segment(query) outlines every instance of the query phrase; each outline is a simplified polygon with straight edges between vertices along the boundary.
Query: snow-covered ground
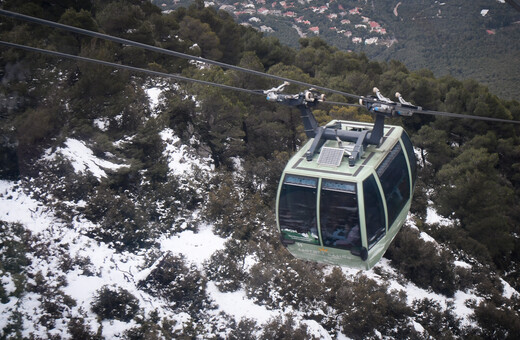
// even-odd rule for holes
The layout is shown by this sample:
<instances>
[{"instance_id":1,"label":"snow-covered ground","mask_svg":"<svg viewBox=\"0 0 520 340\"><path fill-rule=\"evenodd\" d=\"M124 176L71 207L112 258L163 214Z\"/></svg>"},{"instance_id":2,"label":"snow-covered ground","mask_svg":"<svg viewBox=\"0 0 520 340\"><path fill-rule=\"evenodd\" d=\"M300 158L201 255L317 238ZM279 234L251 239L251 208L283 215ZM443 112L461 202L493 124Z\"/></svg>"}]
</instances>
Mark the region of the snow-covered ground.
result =
<instances>
[{"instance_id":1,"label":"snow-covered ground","mask_svg":"<svg viewBox=\"0 0 520 340\"><path fill-rule=\"evenodd\" d=\"M49 246L49 252L59 254L58 248L66 248L70 258L89 258L94 275L86 275L82 269L77 268L67 272L64 277L67 284L62 291L78 303L64 317L62 327L56 327L52 333L67 337L65 322L72 317L84 317L93 330L98 329L98 318L91 310L91 305L98 290L106 285L125 289L139 299L140 306L147 314L153 311L159 311L159 315L177 321L180 326L190 321L189 315L183 313L176 315L172 314L165 302L144 292L137 287L137 282L146 277L152 268L143 268L146 258L144 253L134 254L127 252L118 252L103 243L97 242L82 234L81 231L89 228L88 221L76 221L73 228L69 228L58 220L50 209L46 209L39 203L23 193L16 182L0 181L0 220L24 224L36 238L52 240ZM211 224L200 228L197 233L187 230L170 237L165 237L160 240L160 250L184 255L187 261L202 270L205 263L216 250L223 249L226 239L214 235ZM217 317L222 312L231 316L238 322L243 318L249 318L263 324L274 318L283 317L284 311L268 309L248 298L244 289L229 293L221 293L213 282L209 281L207 288L208 294L218 308L210 312ZM24 318L24 337L32 334L45 338L47 329L37 324L42 312L41 297L33 293L28 293L17 299L12 296L7 304L0 304L0 330L4 328L15 311L21 311ZM40 272L47 278L56 278L55 274L60 272L60 258L52 256L42 258L32 257L30 272ZM125 322L113 320L103 322L103 336L107 339L112 339L122 335L124 331L136 326L135 321ZM313 320L302 320L313 334L323 339L330 339L329 334ZM2 284L10 291L11 280L6 276L2 278Z\"/></svg>"},{"instance_id":2,"label":"snow-covered ground","mask_svg":"<svg viewBox=\"0 0 520 340\"><path fill-rule=\"evenodd\" d=\"M0 180L0 220L9 223L20 223L38 240L50 240L48 247L49 256L38 257L31 255L29 272L34 273L40 272L47 280L57 280L60 270L62 249L67 249L67 255L71 258L84 258L89 260L91 273L86 274L82 268L75 268L65 273L65 277L59 279L67 283L61 291L77 302L70 310L63 312L63 318L50 333L67 338L67 320L73 317L83 317L92 331L99 328L97 315L91 311L91 306L98 291L105 285L123 288L138 298L140 307L146 315L154 311L176 322L178 330L192 320L187 313L173 314L165 302L140 290L136 284L148 275L153 267L145 267L146 253L118 252L102 242L96 242L83 232L92 228L92 222L80 217L74 220L72 228L61 222L52 209L35 200L23 191L20 183ZM204 264L214 252L223 248L226 240L214 234L211 225L199 226L197 233L189 230L158 240L160 251L183 255L187 262L202 270ZM225 313L239 322L243 318L249 318L263 324L274 318L283 318L285 311L268 309L248 298L244 289L229 293L221 293L213 281L207 283L207 293L218 308L210 311L215 316ZM45 160L54 160L58 156L69 160L77 174L84 174L89 172L99 179L107 176L106 170L114 171L125 165L117 164L98 158L83 142L73 139L67 139L62 147L54 151L48 150L45 155ZM44 338L48 335L46 328L39 324L42 313L42 297L34 293L26 293L18 298L11 296L8 303L0 304L0 332L12 319L16 312L21 312L24 325L23 336L28 337L32 334ZM202 159L187 150L169 128L160 133L166 145L164 154L168 157L170 172L174 175L188 175L196 168L211 172L212 167L210 159ZM113 320L102 322L102 335L107 339L119 338L127 330L136 326L135 321L125 322ZM313 320L301 320L316 337L330 339L326 330ZM7 292L14 292L14 282L8 274L0 281ZM30 279L29 284L36 284L34 280Z\"/></svg>"},{"instance_id":3,"label":"snow-covered ground","mask_svg":"<svg viewBox=\"0 0 520 340\"><path fill-rule=\"evenodd\" d=\"M98 317L90 308L99 289L106 285L125 289L137 298L141 309L145 315L155 312L176 322L175 329L182 329L192 318L186 313L173 314L164 300L145 292L137 286L152 270L156 264L148 265L146 251L135 253L117 251L102 242L98 242L87 236L85 232L93 227L92 223L81 216L76 216L71 227L56 217L53 208L36 201L23 191L21 183L0 180L0 221L22 224L34 237L35 243L45 244L47 254L43 256L30 255L30 264L26 271L34 275L39 272L54 285L65 281L59 290L76 301L75 305L62 312L63 316L49 333L67 337L67 321L72 317L82 317L94 332L100 326ZM216 318L223 314L232 317L237 323L243 318L255 319L260 326L272 320L284 318L288 311L293 313L298 323L306 325L310 333L321 339L332 338L322 326L315 321L305 319L304 314L289 308L281 309L269 309L248 298L244 289L226 293L220 292L215 282L209 280L206 291L216 308L208 312ZM376 268L363 273L377 282L389 284L390 290L405 291L408 304L427 298L437 302L444 308L454 307L454 314L462 318L464 325L471 325L472 303L482 300L472 291L459 291L451 298L422 289L411 283L398 280L398 275L386 259L382 259ZM181 254L187 262L203 272L205 263L215 251L223 249L227 240L216 235L211 224L200 225L197 232L186 229L176 234L159 238L156 252ZM28 337L32 334L44 338L48 336L47 329L38 323L43 313L42 296L34 292L26 292L18 298L10 296L8 302L0 304L0 331L10 322L17 312L21 312L24 331L22 335ZM63 147L46 153L45 158L51 160L59 155L70 161L77 173L90 172L99 179L107 176L106 170L114 171L126 165L103 160L95 156L84 142L68 138ZM161 132L171 176L189 176L195 167L209 173L213 170L210 159L204 159L188 151L169 128ZM135 321L125 322L114 320L101 322L103 336L107 339L119 338L126 330L136 326ZM89 259L89 273L85 273L84 268L74 267L64 272L61 268L64 252L70 258ZM6 292L11 293L15 290L13 278L9 275L3 275L0 281ZM433 209L428 209L428 223L449 223L436 214ZM518 293L503 280L504 296L508 298ZM358 275L360 271L342 268L347 277ZM422 239L431 242L436 241L428 235L421 232ZM415 330L422 332L422 325L412 321ZM466 267L471 265L459 261L457 265ZM343 334L337 334L337 339L347 339ZM31 277L27 283L38 285ZM255 263L254 256L247 260ZM379 273L387 274L384 278Z\"/></svg>"}]
</instances>

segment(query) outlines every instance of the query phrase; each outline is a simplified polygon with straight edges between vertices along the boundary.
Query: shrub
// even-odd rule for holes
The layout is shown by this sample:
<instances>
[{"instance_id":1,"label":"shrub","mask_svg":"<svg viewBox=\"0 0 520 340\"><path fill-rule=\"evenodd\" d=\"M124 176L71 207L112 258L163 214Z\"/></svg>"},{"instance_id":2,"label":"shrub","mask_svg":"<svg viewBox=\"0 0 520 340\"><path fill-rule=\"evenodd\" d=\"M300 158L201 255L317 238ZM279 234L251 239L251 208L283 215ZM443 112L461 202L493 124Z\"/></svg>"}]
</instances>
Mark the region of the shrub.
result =
<instances>
[{"instance_id":1,"label":"shrub","mask_svg":"<svg viewBox=\"0 0 520 340\"><path fill-rule=\"evenodd\" d=\"M346 335L355 339L362 339L371 336L376 330L386 335L391 335L399 337L396 333L401 329L406 328L406 323L411 312L410 308L406 304L406 295L402 293L397 294L393 292L388 292L388 285L379 285L373 280L361 275L356 276L352 282L348 281L342 281L338 273L325 278L325 287L331 287L327 290L326 299L332 302L332 305L340 316L340 325L343 331Z\"/></svg>"},{"instance_id":2,"label":"shrub","mask_svg":"<svg viewBox=\"0 0 520 340\"><path fill-rule=\"evenodd\" d=\"M90 330L90 325L86 324L84 318L72 317L68 323L67 328L70 335L72 339L77 340L97 340L101 338Z\"/></svg>"},{"instance_id":3,"label":"shrub","mask_svg":"<svg viewBox=\"0 0 520 340\"><path fill-rule=\"evenodd\" d=\"M228 335L227 340L254 340L258 338L254 335L259 329L257 323L254 319L242 318L238 324L232 330Z\"/></svg>"},{"instance_id":4,"label":"shrub","mask_svg":"<svg viewBox=\"0 0 520 340\"><path fill-rule=\"evenodd\" d=\"M452 305L445 310L440 306L439 302L426 298L419 301L414 301L413 307L415 314L415 320L424 327L430 337L437 339L451 339L462 336L461 332L460 321L454 313L454 309Z\"/></svg>"},{"instance_id":5,"label":"shrub","mask_svg":"<svg viewBox=\"0 0 520 340\"><path fill-rule=\"evenodd\" d=\"M454 267L451 255L447 251L438 248L434 243L425 241L420 238L419 232L405 226L397 235L395 239L386 252L385 257L390 258L399 271L418 286L425 289L431 289L436 292L452 297L457 289Z\"/></svg>"},{"instance_id":6,"label":"shrub","mask_svg":"<svg viewBox=\"0 0 520 340\"><path fill-rule=\"evenodd\" d=\"M486 339L520 339L520 319L518 312L507 306L497 307L492 301L482 301L475 309L474 317L481 328L481 336Z\"/></svg>"},{"instance_id":7,"label":"shrub","mask_svg":"<svg viewBox=\"0 0 520 340\"><path fill-rule=\"evenodd\" d=\"M249 296L270 306L275 308L279 308L285 304L289 304L297 308L301 308L303 304L310 304L316 300L320 295L321 285L320 277L316 275L317 265L302 261L296 260L289 260L291 261L277 263L273 261L267 265L262 262L255 264L250 271L250 276L246 283L246 291Z\"/></svg>"},{"instance_id":8,"label":"shrub","mask_svg":"<svg viewBox=\"0 0 520 340\"><path fill-rule=\"evenodd\" d=\"M285 320L278 318L270 320L264 327L263 332L260 338L263 339L291 340L298 340L317 339L316 337L308 333L307 325L302 325L296 326L294 318L291 314L285 316Z\"/></svg>"},{"instance_id":9,"label":"shrub","mask_svg":"<svg viewBox=\"0 0 520 340\"><path fill-rule=\"evenodd\" d=\"M115 319L127 322L134 318L139 309L139 304L137 299L130 292L125 289L116 287L111 288L110 286L106 285L97 291L97 296L95 297L91 307L93 312L97 314L102 319Z\"/></svg>"},{"instance_id":10,"label":"shrub","mask_svg":"<svg viewBox=\"0 0 520 340\"><path fill-rule=\"evenodd\" d=\"M208 279L215 281L216 284L220 291L225 292L235 291L240 288L241 285L247 276L247 274L244 269L244 262L246 254L243 243L242 242L232 239L226 242L226 249L216 251L211 257L206 266L206 271Z\"/></svg>"},{"instance_id":11,"label":"shrub","mask_svg":"<svg viewBox=\"0 0 520 340\"><path fill-rule=\"evenodd\" d=\"M85 216L92 221L98 224L88 233L97 240L111 244L116 250L131 250L150 245L151 232L148 226L148 216L128 195L128 193L118 194L106 187L98 188L85 209Z\"/></svg>"},{"instance_id":12,"label":"shrub","mask_svg":"<svg viewBox=\"0 0 520 340\"><path fill-rule=\"evenodd\" d=\"M161 297L172 303L172 308L177 308L186 311L197 311L202 308L207 301L206 292L206 280L195 266L188 267L184 261L184 257L166 253L156 266L145 279L139 282L139 287L152 295Z\"/></svg>"}]
</instances>

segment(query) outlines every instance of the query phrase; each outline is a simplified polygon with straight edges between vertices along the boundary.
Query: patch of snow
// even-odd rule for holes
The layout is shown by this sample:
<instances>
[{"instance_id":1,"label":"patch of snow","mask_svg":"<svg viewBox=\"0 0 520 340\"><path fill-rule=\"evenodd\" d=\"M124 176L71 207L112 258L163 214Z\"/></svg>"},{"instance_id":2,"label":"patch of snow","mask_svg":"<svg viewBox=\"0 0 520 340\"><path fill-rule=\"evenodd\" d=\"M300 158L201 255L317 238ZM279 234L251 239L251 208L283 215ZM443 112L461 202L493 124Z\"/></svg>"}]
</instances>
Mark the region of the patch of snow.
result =
<instances>
[{"instance_id":1,"label":"patch of snow","mask_svg":"<svg viewBox=\"0 0 520 340\"><path fill-rule=\"evenodd\" d=\"M0 180L0 196L1 200L0 209L0 220L13 223L19 223L25 226L35 235L54 223L54 218L42 204L26 195L18 186L17 182Z\"/></svg>"},{"instance_id":2,"label":"patch of snow","mask_svg":"<svg viewBox=\"0 0 520 340\"><path fill-rule=\"evenodd\" d=\"M201 270L204 262L209 259L214 252L218 250L224 249L224 245L227 240L218 236L213 233L211 225L205 225L200 228L198 233L188 230L160 241L160 247L162 251L168 251L185 255L187 261L194 263Z\"/></svg>"},{"instance_id":3,"label":"patch of snow","mask_svg":"<svg viewBox=\"0 0 520 340\"><path fill-rule=\"evenodd\" d=\"M478 326L471 319L472 314L473 316L474 311L472 308L468 307L468 303L472 301L476 302L478 304L484 299L482 298L470 293L461 291L456 291L453 301L454 305L454 314L462 318L462 325L467 325Z\"/></svg>"},{"instance_id":4,"label":"patch of snow","mask_svg":"<svg viewBox=\"0 0 520 340\"><path fill-rule=\"evenodd\" d=\"M435 209L433 207L429 206L427 209L426 223L431 224L438 224L444 226L449 226L453 224L453 222L449 219L443 217L439 215Z\"/></svg>"},{"instance_id":5,"label":"patch of snow","mask_svg":"<svg viewBox=\"0 0 520 340\"><path fill-rule=\"evenodd\" d=\"M129 167L129 165L123 164L116 164L96 157L91 149L86 146L84 142L74 139L68 138L65 142L65 148L59 148L53 153L51 149L46 150L44 160L54 161L59 153L61 155L70 161L76 173L82 173L89 172L99 179L107 176L105 169L107 169L115 171L123 167Z\"/></svg>"},{"instance_id":6,"label":"patch of snow","mask_svg":"<svg viewBox=\"0 0 520 340\"><path fill-rule=\"evenodd\" d=\"M302 320L302 322L301 323L306 325L307 327L308 333L312 336L317 339L326 340L331 340L332 338L329 334L319 323L314 320Z\"/></svg>"},{"instance_id":7,"label":"patch of snow","mask_svg":"<svg viewBox=\"0 0 520 340\"><path fill-rule=\"evenodd\" d=\"M456 260L458 261L454 261L454 264L455 266L467 269L471 269L472 268L471 264L465 263L467 262L460 261Z\"/></svg>"},{"instance_id":8,"label":"patch of snow","mask_svg":"<svg viewBox=\"0 0 520 340\"><path fill-rule=\"evenodd\" d=\"M9 272L6 272L5 275L0 278L0 281L4 290L7 295L10 295L11 293L15 292L16 288L15 284Z\"/></svg>"},{"instance_id":9,"label":"patch of snow","mask_svg":"<svg viewBox=\"0 0 520 340\"><path fill-rule=\"evenodd\" d=\"M103 335L105 339L110 339L123 338L124 332L128 329L137 326L136 322L132 320L129 323L117 320L104 320L102 323Z\"/></svg>"},{"instance_id":10,"label":"patch of snow","mask_svg":"<svg viewBox=\"0 0 520 340\"><path fill-rule=\"evenodd\" d=\"M231 292L223 293L219 291L214 282L208 282L207 291L209 295L220 308L215 313L222 311L234 317L238 323L242 317L255 319L259 323L266 323L272 318L281 316L281 311L269 310L266 307L255 304L253 300L249 299L243 289L241 289L235 292Z\"/></svg>"},{"instance_id":11,"label":"patch of snow","mask_svg":"<svg viewBox=\"0 0 520 340\"><path fill-rule=\"evenodd\" d=\"M245 271L249 271L253 266L259 262L259 260L257 256L255 255L247 255L244 260L244 269Z\"/></svg>"},{"instance_id":12,"label":"patch of snow","mask_svg":"<svg viewBox=\"0 0 520 340\"><path fill-rule=\"evenodd\" d=\"M198 157L194 152L190 152L189 147L181 143L180 138L175 135L172 129L168 128L159 133L162 139L166 145L164 153L168 160L168 165L171 175L185 175L191 173L195 167L207 171L212 171L214 167L211 158L207 157L207 158Z\"/></svg>"},{"instance_id":13,"label":"patch of snow","mask_svg":"<svg viewBox=\"0 0 520 340\"><path fill-rule=\"evenodd\" d=\"M150 109L153 110L159 105L160 101L159 99L162 92L162 89L158 87L154 87L146 89L145 90L145 91L150 101Z\"/></svg>"},{"instance_id":14,"label":"patch of snow","mask_svg":"<svg viewBox=\"0 0 520 340\"><path fill-rule=\"evenodd\" d=\"M520 296L519 292L512 287L511 286L510 284L501 278L502 279L500 279L503 286L503 297L510 299L514 296L518 298Z\"/></svg>"},{"instance_id":15,"label":"patch of snow","mask_svg":"<svg viewBox=\"0 0 520 340\"><path fill-rule=\"evenodd\" d=\"M98 118L93 121L93 124L102 131L106 132L108 130L109 124L109 119L105 117L101 118Z\"/></svg>"},{"instance_id":16,"label":"patch of snow","mask_svg":"<svg viewBox=\"0 0 520 340\"><path fill-rule=\"evenodd\" d=\"M425 331L424 327L419 323L415 321L412 320L412 328L413 326L415 330L419 333L424 333Z\"/></svg>"},{"instance_id":17,"label":"patch of snow","mask_svg":"<svg viewBox=\"0 0 520 340\"><path fill-rule=\"evenodd\" d=\"M431 242L437 244L437 241L432 237L426 233L424 232L420 232L420 238L425 241L427 242Z\"/></svg>"}]
</instances>

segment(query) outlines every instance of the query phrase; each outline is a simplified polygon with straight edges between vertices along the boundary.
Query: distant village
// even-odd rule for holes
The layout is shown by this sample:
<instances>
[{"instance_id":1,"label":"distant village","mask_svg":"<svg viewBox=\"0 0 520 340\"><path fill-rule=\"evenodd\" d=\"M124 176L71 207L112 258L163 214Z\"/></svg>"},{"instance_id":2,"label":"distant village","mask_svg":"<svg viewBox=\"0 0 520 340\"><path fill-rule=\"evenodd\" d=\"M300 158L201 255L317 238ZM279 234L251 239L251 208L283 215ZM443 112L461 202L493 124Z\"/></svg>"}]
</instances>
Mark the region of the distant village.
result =
<instances>
[{"instance_id":1,"label":"distant village","mask_svg":"<svg viewBox=\"0 0 520 340\"><path fill-rule=\"evenodd\" d=\"M352 44L381 45L391 46L396 40L388 37L387 30L379 23L362 14L364 9L360 7L347 8L333 0L318 1L314 0L281 1L271 0L246 0L233 2L233 0L216 0L212 1L205 1L205 5L214 7L228 12L235 16L241 24L251 26L265 33L274 33L277 29L266 24L266 18L270 16L278 17L290 22L292 27L297 33L301 37L337 34L343 39L348 39ZM170 3L178 3L183 0L165 0L161 6L166 9ZM319 2L323 5L315 5Z\"/></svg>"}]
</instances>

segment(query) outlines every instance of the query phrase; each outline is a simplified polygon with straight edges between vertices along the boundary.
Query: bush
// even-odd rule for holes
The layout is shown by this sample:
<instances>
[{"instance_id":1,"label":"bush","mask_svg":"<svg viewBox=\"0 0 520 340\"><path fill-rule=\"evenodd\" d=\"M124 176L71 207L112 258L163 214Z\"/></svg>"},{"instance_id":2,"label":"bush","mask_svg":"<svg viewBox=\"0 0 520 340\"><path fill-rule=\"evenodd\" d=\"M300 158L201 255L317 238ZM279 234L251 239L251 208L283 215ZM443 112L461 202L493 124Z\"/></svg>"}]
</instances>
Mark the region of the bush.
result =
<instances>
[{"instance_id":1,"label":"bush","mask_svg":"<svg viewBox=\"0 0 520 340\"><path fill-rule=\"evenodd\" d=\"M29 242L31 236L30 232L21 225L16 223L9 223L0 220L0 303L7 303L10 296L20 297L25 288L26 278L26 267L32 262L26 255L30 248ZM1 281L12 281L15 286L14 291L7 291Z\"/></svg>"},{"instance_id":2,"label":"bush","mask_svg":"<svg viewBox=\"0 0 520 340\"><path fill-rule=\"evenodd\" d=\"M500 308L490 301L482 301L475 309L474 317L481 328L481 336L486 339L520 339L520 317L516 311L506 306Z\"/></svg>"},{"instance_id":3,"label":"bush","mask_svg":"<svg viewBox=\"0 0 520 340\"><path fill-rule=\"evenodd\" d=\"M91 331L90 326L86 324L84 318L75 317L70 319L67 328L70 335L72 339L77 340L97 340L101 338Z\"/></svg>"},{"instance_id":4,"label":"bush","mask_svg":"<svg viewBox=\"0 0 520 340\"><path fill-rule=\"evenodd\" d=\"M93 222L98 224L88 233L97 240L111 244L116 250L131 250L150 245L151 232L148 226L148 215L134 201L127 193L121 194L117 194L110 189L102 186L98 188L85 209L85 216Z\"/></svg>"},{"instance_id":5,"label":"bush","mask_svg":"<svg viewBox=\"0 0 520 340\"><path fill-rule=\"evenodd\" d=\"M106 285L97 291L97 295L92 304L92 311L98 315L102 319L114 319L127 322L134 318L139 309L139 304L137 299L130 292L125 289L116 287L112 288Z\"/></svg>"},{"instance_id":6,"label":"bush","mask_svg":"<svg viewBox=\"0 0 520 340\"><path fill-rule=\"evenodd\" d=\"M232 330L228 335L227 340L254 340L258 338L254 335L259 329L257 323L254 319L242 318L238 324Z\"/></svg>"},{"instance_id":7,"label":"bush","mask_svg":"<svg viewBox=\"0 0 520 340\"><path fill-rule=\"evenodd\" d=\"M420 238L419 232L408 227L404 227L397 235L393 242L388 249L384 256L390 259L399 271L418 286L425 289L431 289L436 292L452 298L457 289L455 273L455 268L451 254L444 250L437 247L434 243L425 241Z\"/></svg>"},{"instance_id":8,"label":"bush","mask_svg":"<svg viewBox=\"0 0 520 340\"><path fill-rule=\"evenodd\" d=\"M291 340L298 340L317 339L316 337L308 333L307 325L300 325L296 327L294 317L290 314L285 317L285 320L278 318L270 320L264 327L263 332L260 338L263 339Z\"/></svg>"},{"instance_id":9,"label":"bush","mask_svg":"<svg viewBox=\"0 0 520 340\"><path fill-rule=\"evenodd\" d=\"M393 292L388 292L388 285L379 285L373 280L361 275L356 276L352 282L346 280L339 270L335 270L330 275L326 277L324 285L326 289L325 299L331 307L335 308L340 318L339 323L345 335L355 339L362 339L373 335L375 330L389 336L394 336L401 339L403 336L395 333L407 328L406 323L411 314L411 310L406 304L406 295L402 293L397 294Z\"/></svg>"},{"instance_id":10,"label":"bush","mask_svg":"<svg viewBox=\"0 0 520 340\"><path fill-rule=\"evenodd\" d=\"M454 313L454 309L452 305L445 310L440 306L439 302L433 301L435 300L425 298L425 299L419 301L415 300L413 308L415 313L415 320L424 327L430 337L437 339L451 339L462 336L460 322Z\"/></svg>"},{"instance_id":11,"label":"bush","mask_svg":"<svg viewBox=\"0 0 520 340\"><path fill-rule=\"evenodd\" d=\"M226 242L226 248L222 250L219 250L214 253L205 267L208 279L214 281L221 292L230 292L235 291L240 288L241 284L245 281L247 274L244 268L244 262L246 254L243 243L242 242L232 239Z\"/></svg>"},{"instance_id":12,"label":"bush","mask_svg":"<svg viewBox=\"0 0 520 340\"><path fill-rule=\"evenodd\" d=\"M172 308L190 312L197 312L202 309L207 301L206 292L206 280L195 266L188 267L184 262L184 258L167 252L146 278L139 282L139 287L154 296L161 297L172 303Z\"/></svg>"},{"instance_id":13,"label":"bush","mask_svg":"<svg viewBox=\"0 0 520 340\"><path fill-rule=\"evenodd\" d=\"M250 271L250 276L246 283L246 291L249 297L253 297L257 300L274 308L279 308L287 304L289 304L296 308L302 308L302 304L311 304L320 297L321 287L320 277L316 275L317 265L307 262L293 259L287 262L270 262L268 266L262 262L255 264Z\"/></svg>"}]
</instances>

